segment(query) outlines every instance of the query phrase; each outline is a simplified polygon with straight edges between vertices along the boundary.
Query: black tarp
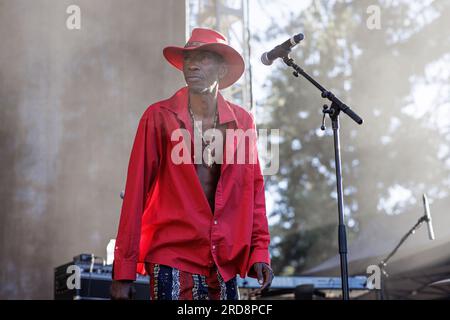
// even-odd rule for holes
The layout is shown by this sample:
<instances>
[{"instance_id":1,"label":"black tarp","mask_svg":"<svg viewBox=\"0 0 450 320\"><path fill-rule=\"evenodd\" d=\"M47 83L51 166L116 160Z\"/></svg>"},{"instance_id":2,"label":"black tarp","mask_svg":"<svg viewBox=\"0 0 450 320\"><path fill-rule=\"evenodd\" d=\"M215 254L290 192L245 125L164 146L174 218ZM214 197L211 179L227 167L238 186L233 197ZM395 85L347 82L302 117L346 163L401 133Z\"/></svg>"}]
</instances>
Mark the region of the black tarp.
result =
<instances>
[{"instance_id":1,"label":"black tarp","mask_svg":"<svg viewBox=\"0 0 450 320\"><path fill-rule=\"evenodd\" d=\"M386 266L386 271L389 276L383 282L386 293L385 297L389 299L450 299L450 211L447 201L434 201L430 207L436 236L436 240L430 241L428 237L427 226L423 225L413 234L406 241ZM367 275L367 268L371 265L378 265L381 260L387 256L400 240L417 221L424 212L419 201L413 210L396 216L381 214L362 221L360 234L349 244L348 251L349 275ZM304 272L301 275L316 276L335 276L340 275L340 263L339 256L337 255Z\"/></svg>"}]
</instances>

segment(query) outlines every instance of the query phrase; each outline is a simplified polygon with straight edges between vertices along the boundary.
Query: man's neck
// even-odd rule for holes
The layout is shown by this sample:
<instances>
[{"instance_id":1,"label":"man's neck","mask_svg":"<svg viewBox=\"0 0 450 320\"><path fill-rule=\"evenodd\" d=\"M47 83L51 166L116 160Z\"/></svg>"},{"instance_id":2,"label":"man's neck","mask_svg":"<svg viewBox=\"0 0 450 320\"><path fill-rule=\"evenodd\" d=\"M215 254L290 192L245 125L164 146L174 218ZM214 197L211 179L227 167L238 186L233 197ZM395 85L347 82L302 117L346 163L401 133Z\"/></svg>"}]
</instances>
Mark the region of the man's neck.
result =
<instances>
[{"instance_id":1,"label":"man's neck","mask_svg":"<svg viewBox=\"0 0 450 320\"><path fill-rule=\"evenodd\" d=\"M189 102L193 112L198 119L199 120L207 119L213 117L216 111L217 104L218 90L215 90L212 92L198 94L198 93L189 92Z\"/></svg>"}]
</instances>

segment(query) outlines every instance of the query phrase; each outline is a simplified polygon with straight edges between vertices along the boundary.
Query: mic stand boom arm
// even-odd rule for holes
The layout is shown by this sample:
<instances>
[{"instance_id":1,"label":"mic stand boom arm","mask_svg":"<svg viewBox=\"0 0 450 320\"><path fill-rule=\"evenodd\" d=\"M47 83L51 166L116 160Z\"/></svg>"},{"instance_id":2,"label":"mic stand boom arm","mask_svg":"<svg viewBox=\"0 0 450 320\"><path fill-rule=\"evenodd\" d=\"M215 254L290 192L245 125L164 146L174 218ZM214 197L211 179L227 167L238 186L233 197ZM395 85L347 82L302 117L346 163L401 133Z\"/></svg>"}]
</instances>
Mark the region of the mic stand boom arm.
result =
<instances>
[{"instance_id":1,"label":"mic stand boom arm","mask_svg":"<svg viewBox=\"0 0 450 320\"><path fill-rule=\"evenodd\" d=\"M336 97L335 97L333 93L327 90L316 81L309 75L299 66L295 63L293 59L288 56L282 57L286 65L293 68L296 71L292 74L296 77L299 77L300 74L309 81L317 88L322 92L322 98L326 98L330 101L335 104L336 111L338 112L342 111L348 115L352 119L357 123L361 125L363 121L353 110L342 102Z\"/></svg>"},{"instance_id":2,"label":"mic stand boom arm","mask_svg":"<svg viewBox=\"0 0 450 320\"><path fill-rule=\"evenodd\" d=\"M415 225L403 236L395 248L390 252L386 258L382 259L378 266L380 267L381 273L380 286L381 286L380 290L379 295L380 300L384 300L385 298L384 277L388 277L388 274L385 269L389 260L391 259L401 246L409 237L415 233L415 232L423 223L428 221L428 219L426 215L424 215L420 218L419 218Z\"/></svg>"},{"instance_id":3,"label":"mic stand boom arm","mask_svg":"<svg viewBox=\"0 0 450 320\"><path fill-rule=\"evenodd\" d=\"M345 113L357 123L362 125L363 121L358 115L342 102L331 92L327 90L310 76L287 55L283 59L286 65L293 68L295 70L293 75L298 78L300 74L309 81L322 92L321 96L331 101L331 105L329 108L326 104L323 108L322 130L325 130L324 121L327 113L331 118L334 137L334 143L336 170L336 175L338 202L338 216L339 220L338 231L338 239L340 259L342 290L342 296L344 300L349 300L348 268L347 257L347 247L346 230L344 221L342 173L339 131L339 115L341 111Z\"/></svg>"},{"instance_id":4,"label":"mic stand boom arm","mask_svg":"<svg viewBox=\"0 0 450 320\"><path fill-rule=\"evenodd\" d=\"M427 221L427 217L425 215L420 218L419 219L413 227L402 237L400 241L397 245L387 257L380 262L381 267L386 267L388 262L391 258L397 251L402 244L406 241L408 237L415 233L415 232L421 225L423 223Z\"/></svg>"}]
</instances>

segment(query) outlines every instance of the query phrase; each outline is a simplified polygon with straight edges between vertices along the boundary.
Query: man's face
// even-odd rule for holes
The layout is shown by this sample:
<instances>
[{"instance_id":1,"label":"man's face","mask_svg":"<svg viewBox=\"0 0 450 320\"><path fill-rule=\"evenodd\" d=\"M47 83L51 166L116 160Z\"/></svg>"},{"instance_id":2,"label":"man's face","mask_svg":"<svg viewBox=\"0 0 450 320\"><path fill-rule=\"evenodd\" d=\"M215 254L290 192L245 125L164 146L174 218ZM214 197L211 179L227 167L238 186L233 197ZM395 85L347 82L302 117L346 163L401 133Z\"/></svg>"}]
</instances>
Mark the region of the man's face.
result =
<instances>
[{"instance_id":1,"label":"man's face","mask_svg":"<svg viewBox=\"0 0 450 320\"><path fill-rule=\"evenodd\" d=\"M212 92L218 86L219 80L225 76L227 70L224 62L221 56L213 52L198 50L184 52L184 62L183 71L186 82L191 92L199 94Z\"/></svg>"}]
</instances>

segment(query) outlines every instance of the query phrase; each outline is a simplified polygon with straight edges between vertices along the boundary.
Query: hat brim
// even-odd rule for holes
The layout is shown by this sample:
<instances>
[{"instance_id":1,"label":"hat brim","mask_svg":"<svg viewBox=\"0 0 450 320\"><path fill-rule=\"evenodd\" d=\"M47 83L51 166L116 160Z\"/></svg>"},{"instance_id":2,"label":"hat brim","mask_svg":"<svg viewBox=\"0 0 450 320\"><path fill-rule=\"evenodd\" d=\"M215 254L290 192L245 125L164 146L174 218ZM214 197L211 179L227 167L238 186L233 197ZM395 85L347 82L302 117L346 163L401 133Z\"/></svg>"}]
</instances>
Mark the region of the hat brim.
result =
<instances>
[{"instance_id":1,"label":"hat brim","mask_svg":"<svg viewBox=\"0 0 450 320\"><path fill-rule=\"evenodd\" d=\"M211 44L206 44L195 47L187 47L189 48L171 46L164 48L163 55L170 64L179 70L183 71L183 52L198 50L205 50L215 52L222 56L228 68L228 71L224 78L219 81L219 89L223 89L228 87L237 82L244 72L245 68L245 64L241 55L234 49L226 44L216 43L209 43Z\"/></svg>"}]
</instances>

